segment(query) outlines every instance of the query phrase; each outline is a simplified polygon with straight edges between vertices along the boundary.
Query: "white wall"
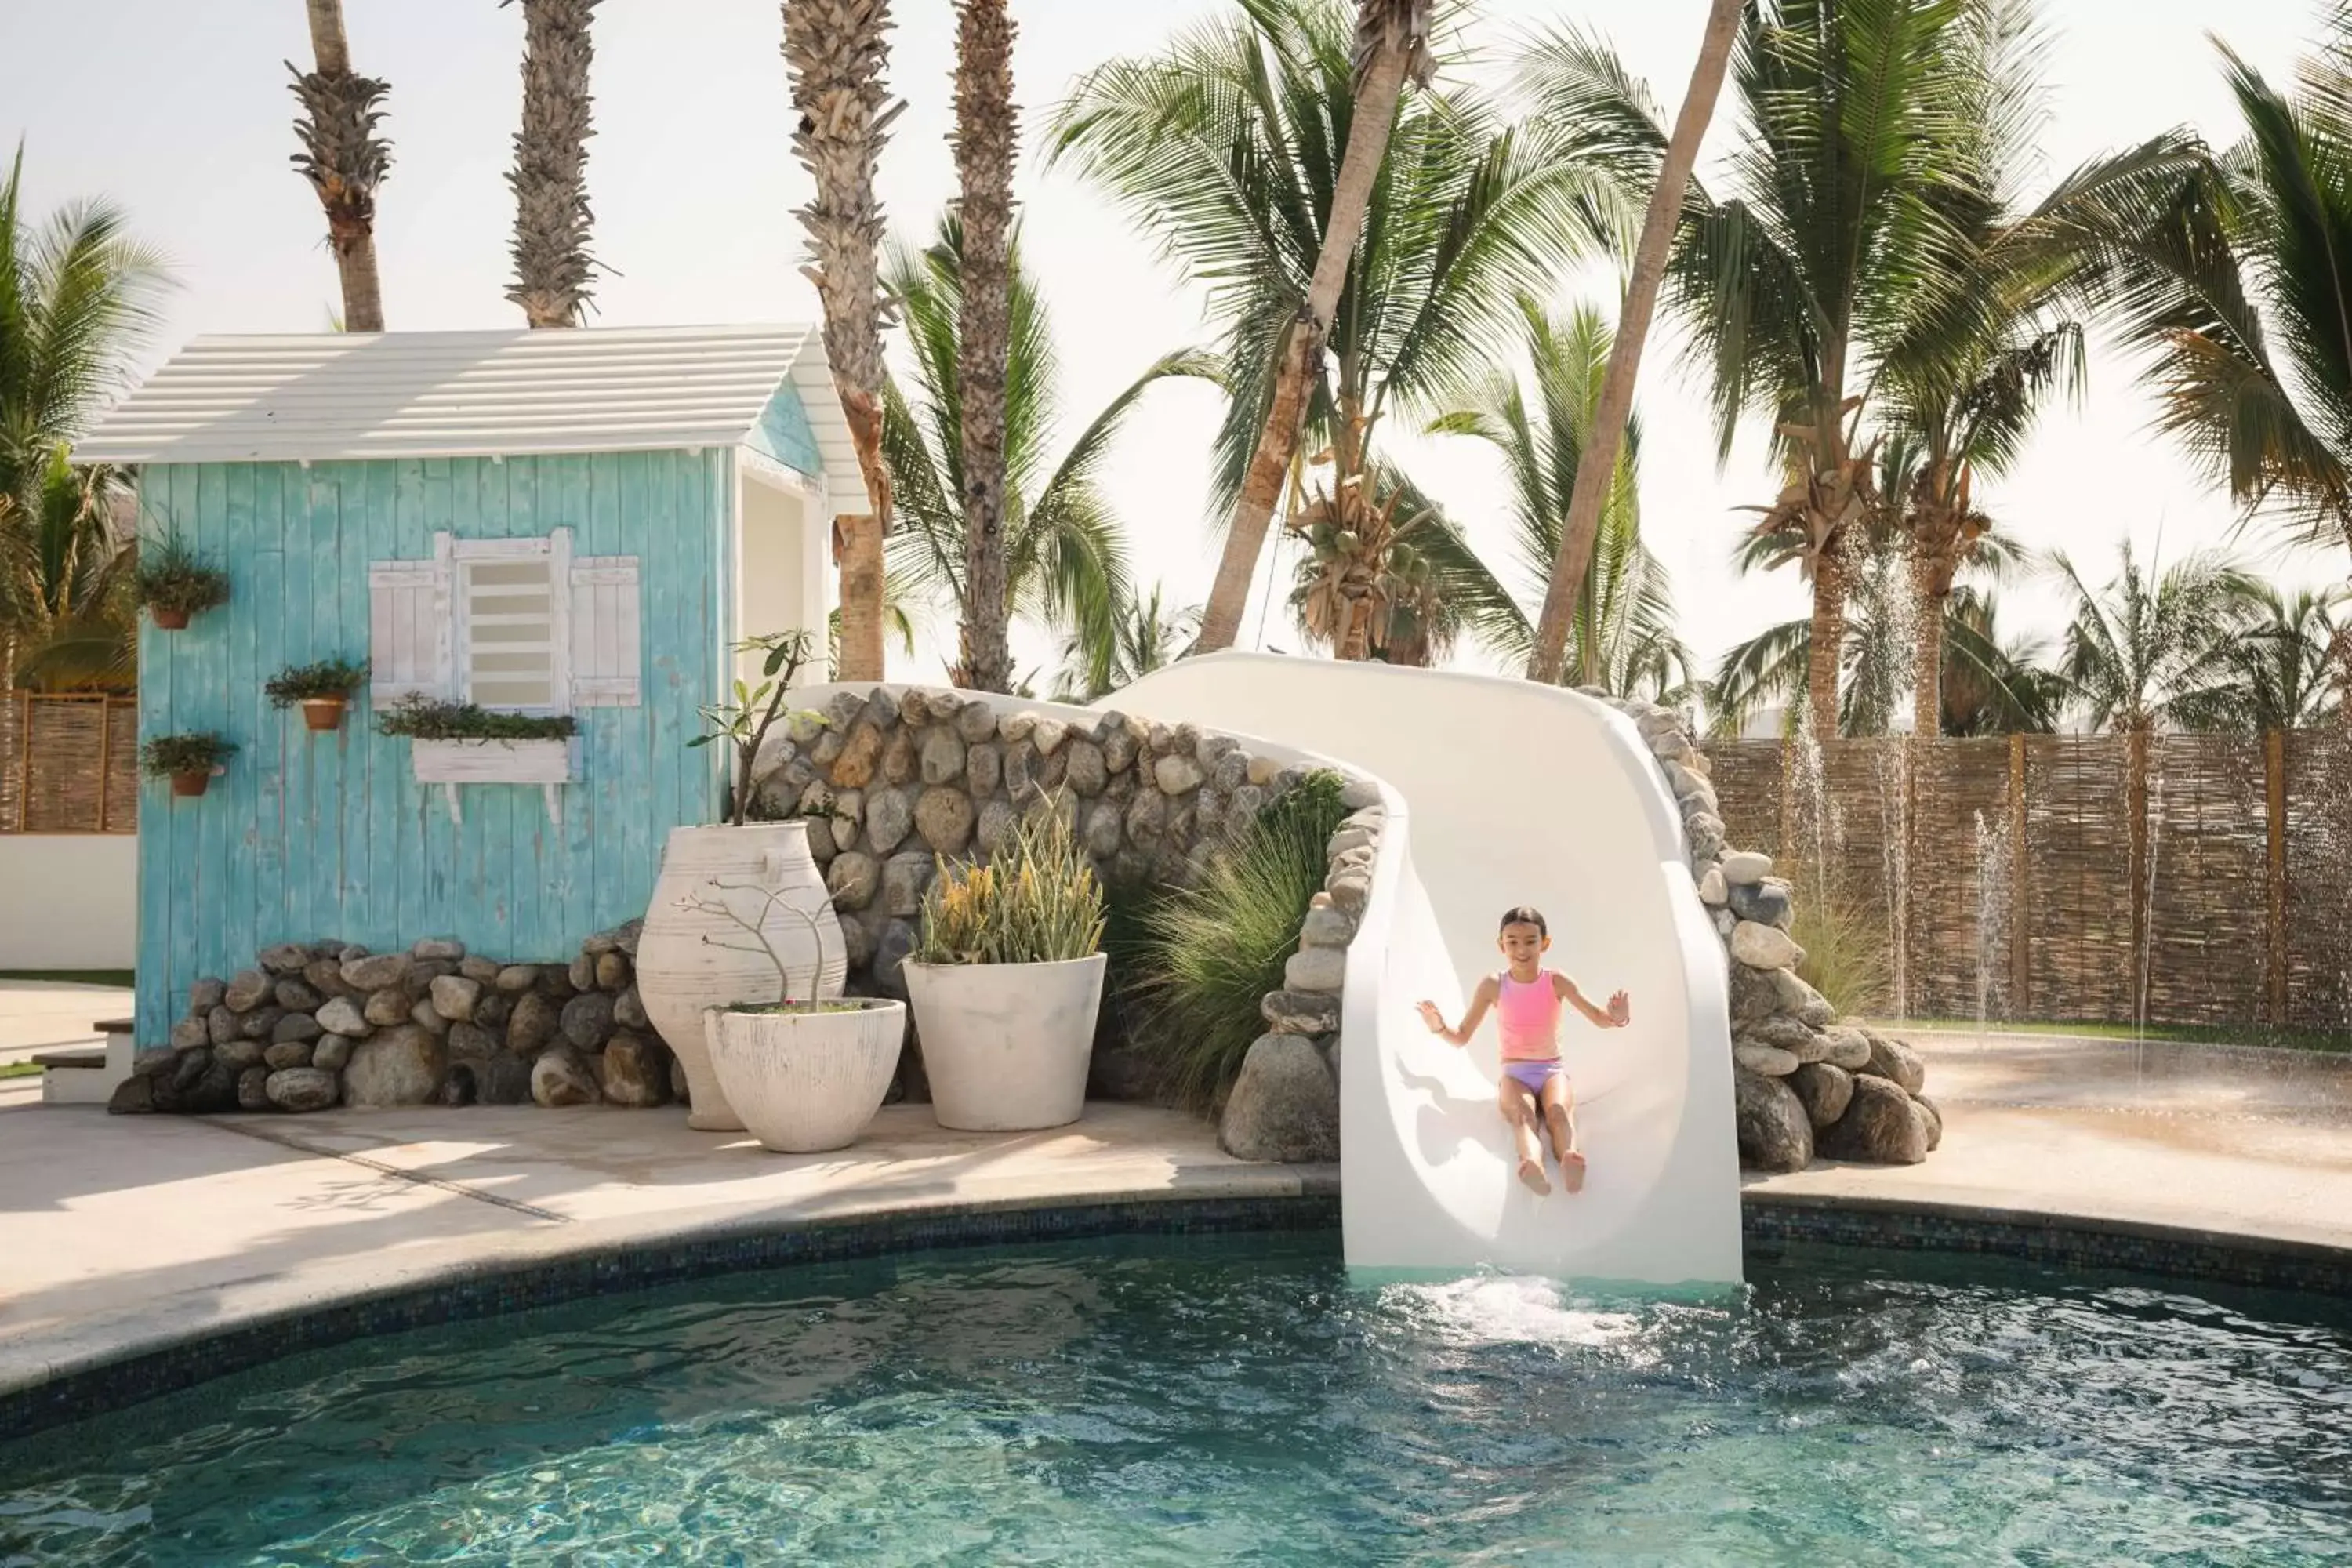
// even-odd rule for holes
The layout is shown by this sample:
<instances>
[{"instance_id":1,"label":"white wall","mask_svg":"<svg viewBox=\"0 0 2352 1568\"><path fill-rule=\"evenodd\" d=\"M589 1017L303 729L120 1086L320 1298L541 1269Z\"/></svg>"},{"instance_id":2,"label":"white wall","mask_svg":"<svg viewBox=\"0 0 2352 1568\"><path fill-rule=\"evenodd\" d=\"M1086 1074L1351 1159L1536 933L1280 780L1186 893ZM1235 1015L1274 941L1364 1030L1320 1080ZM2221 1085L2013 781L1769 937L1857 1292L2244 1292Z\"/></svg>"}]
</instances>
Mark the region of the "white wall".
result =
<instances>
[{"instance_id":1,"label":"white wall","mask_svg":"<svg viewBox=\"0 0 2352 1568\"><path fill-rule=\"evenodd\" d=\"M134 834L75 835L0 834L0 969L130 969L136 960L137 837Z\"/></svg>"},{"instance_id":2,"label":"white wall","mask_svg":"<svg viewBox=\"0 0 2352 1568\"><path fill-rule=\"evenodd\" d=\"M816 658L805 679L823 676L826 609L823 572L824 535L811 521L818 510L809 495L791 493L759 475L746 471L740 478L736 571L738 638L805 627L817 634ZM739 660L737 674L756 685L760 678L757 659Z\"/></svg>"}]
</instances>

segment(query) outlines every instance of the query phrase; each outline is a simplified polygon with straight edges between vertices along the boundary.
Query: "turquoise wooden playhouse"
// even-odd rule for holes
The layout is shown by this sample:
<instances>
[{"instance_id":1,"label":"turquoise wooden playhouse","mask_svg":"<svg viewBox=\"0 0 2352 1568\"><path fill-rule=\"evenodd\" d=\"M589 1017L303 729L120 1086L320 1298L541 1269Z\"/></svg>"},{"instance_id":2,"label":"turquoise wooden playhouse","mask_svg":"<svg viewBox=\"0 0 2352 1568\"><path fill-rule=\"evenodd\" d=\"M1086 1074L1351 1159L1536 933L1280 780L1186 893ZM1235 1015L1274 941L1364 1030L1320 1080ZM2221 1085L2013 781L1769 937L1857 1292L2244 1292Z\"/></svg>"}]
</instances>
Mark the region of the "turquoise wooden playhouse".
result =
<instances>
[{"instance_id":1,"label":"turquoise wooden playhouse","mask_svg":"<svg viewBox=\"0 0 2352 1568\"><path fill-rule=\"evenodd\" d=\"M718 749L688 747L731 674L730 645L747 634L824 625L832 497L856 506L863 488L815 330L757 327L200 338L163 366L76 449L81 459L138 465L141 536L174 534L230 574L232 598L181 631L142 630L140 733L215 732L239 748L201 798L176 799L152 781L141 799L138 1039L160 1042L197 976L235 973L272 942L337 937L381 951L446 935L501 959L560 961L591 933L643 914L669 828L714 819ZM437 767L422 743L376 734L372 710L410 693L576 718L577 737L522 763ZM371 684L338 732L307 732L298 710L272 708L263 685L282 668L337 656L371 660Z\"/></svg>"}]
</instances>

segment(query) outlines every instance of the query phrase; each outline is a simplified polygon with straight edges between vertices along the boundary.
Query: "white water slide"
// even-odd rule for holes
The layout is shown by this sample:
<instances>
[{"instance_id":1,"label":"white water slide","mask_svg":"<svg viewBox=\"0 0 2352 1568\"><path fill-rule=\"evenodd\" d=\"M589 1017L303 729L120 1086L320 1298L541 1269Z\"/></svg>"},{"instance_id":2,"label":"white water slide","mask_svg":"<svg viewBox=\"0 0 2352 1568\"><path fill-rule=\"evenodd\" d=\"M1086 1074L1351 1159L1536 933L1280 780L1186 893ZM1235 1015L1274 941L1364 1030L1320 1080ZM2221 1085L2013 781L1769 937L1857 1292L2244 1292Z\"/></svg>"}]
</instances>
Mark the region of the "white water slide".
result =
<instances>
[{"instance_id":1,"label":"white water slide","mask_svg":"<svg viewBox=\"0 0 2352 1568\"><path fill-rule=\"evenodd\" d=\"M1341 1062L1343 1233L1349 1266L1376 1276L1449 1275L1482 1267L1598 1285L1735 1283L1742 1273L1724 949L1696 894L1676 807L1633 726L1601 702L1523 680L1231 652L1184 661L1147 677L1106 704L1166 722L1189 721L1340 763L1381 783L1389 813L1370 898L1348 959ZM1415 1012L1424 996L1456 1018L1473 986L1501 963L1495 942L1501 911L1524 902L1542 909L1556 940L1548 961L1598 998L1622 988L1632 996L1632 1026L1602 1032L1568 1010L1563 1046L1591 1173L1580 1194L1534 1194L1516 1179L1508 1131L1496 1110L1497 1045L1491 1019L1466 1050L1432 1036Z\"/></svg>"}]
</instances>

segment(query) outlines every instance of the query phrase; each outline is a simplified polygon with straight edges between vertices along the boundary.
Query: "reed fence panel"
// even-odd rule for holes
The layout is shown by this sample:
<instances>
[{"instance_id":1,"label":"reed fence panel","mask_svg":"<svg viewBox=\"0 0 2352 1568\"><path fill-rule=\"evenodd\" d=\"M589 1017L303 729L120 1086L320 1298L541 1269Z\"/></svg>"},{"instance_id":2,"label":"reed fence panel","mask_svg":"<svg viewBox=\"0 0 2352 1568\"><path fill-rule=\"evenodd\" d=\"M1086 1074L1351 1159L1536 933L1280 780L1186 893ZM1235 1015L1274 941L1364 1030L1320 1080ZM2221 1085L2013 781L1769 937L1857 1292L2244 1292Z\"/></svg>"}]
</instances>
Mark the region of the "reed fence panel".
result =
<instances>
[{"instance_id":1,"label":"reed fence panel","mask_svg":"<svg viewBox=\"0 0 2352 1568\"><path fill-rule=\"evenodd\" d=\"M139 788L136 699L125 696L16 692L0 700L0 833L135 833Z\"/></svg>"}]
</instances>

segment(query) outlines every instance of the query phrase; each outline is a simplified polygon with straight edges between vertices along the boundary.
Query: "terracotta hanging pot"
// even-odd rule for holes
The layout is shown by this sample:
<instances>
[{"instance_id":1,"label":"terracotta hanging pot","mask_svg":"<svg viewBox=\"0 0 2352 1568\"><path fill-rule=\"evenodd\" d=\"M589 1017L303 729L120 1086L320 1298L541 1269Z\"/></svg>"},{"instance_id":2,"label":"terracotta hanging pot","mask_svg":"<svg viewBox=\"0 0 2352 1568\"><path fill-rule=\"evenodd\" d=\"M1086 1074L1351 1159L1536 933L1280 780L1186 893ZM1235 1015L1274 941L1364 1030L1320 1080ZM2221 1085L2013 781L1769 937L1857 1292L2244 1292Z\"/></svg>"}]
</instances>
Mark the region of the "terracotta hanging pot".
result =
<instances>
[{"instance_id":1,"label":"terracotta hanging pot","mask_svg":"<svg viewBox=\"0 0 2352 1568\"><path fill-rule=\"evenodd\" d=\"M310 731L332 731L341 729L348 700L342 697L302 698L300 704L306 727Z\"/></svg>"},{"instance_id":2,"label":"terracotta hanging pot","mask_svg":"<svg viewBox=\"0 0 2352 1568\"><path fill-rule=\"evenodd\" d=\"M184 629L190 624L190 612L185 609L153 605L149 607L152 622L157 629L166 631Z\"/></svg>"},{"instance_id":3,"label":"terracotta hanging pot","mask_svg":"<svg viewBox=\"0 0 2352 1568\"><path fill-rule=\"evenodd\" d=\"M173 796L184 798L200 797L205 794L213 772L210 768L200 770L189 770L171 774L171 791Z\"/></svg>"}]
</instances>

